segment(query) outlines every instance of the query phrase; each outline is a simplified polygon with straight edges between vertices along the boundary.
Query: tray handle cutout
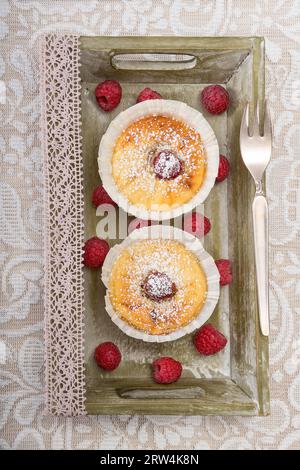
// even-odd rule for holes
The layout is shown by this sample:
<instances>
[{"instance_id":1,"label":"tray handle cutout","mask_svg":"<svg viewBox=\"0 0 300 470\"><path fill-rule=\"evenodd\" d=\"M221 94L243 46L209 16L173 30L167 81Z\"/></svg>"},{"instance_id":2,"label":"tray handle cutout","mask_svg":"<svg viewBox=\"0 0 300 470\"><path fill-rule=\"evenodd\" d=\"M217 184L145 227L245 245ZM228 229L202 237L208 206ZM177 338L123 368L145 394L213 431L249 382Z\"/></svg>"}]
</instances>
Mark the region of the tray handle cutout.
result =
<instances>
[{"instance_id":1,"label":"tray handle cutout","mask_svg":"<svg viewBox=\"0 0 300 470\"><path fill-rule=\"evenodd\" d=\"M197 58L191 54L159 53L152 54L148 53L143 54L139 53L112 53L110 60L112 67L118 70L155 70L159 71L162 70L177 71L191 69L197 66Z\"/></svg>"},{"instance_id":2,"label":"tray handle cutout","mask_svg":"<svg viewBox=\"0 0 300 470\"><path fill-rule=\"evenodd\" d=\"M117 393L121 398L132 399L184 399L193 399L198 398L205 395L205 391L200 387L187 387L167 389L165 388L152 388L154 389L148 388L117 389Z\"/></svg>"}]
</instances>

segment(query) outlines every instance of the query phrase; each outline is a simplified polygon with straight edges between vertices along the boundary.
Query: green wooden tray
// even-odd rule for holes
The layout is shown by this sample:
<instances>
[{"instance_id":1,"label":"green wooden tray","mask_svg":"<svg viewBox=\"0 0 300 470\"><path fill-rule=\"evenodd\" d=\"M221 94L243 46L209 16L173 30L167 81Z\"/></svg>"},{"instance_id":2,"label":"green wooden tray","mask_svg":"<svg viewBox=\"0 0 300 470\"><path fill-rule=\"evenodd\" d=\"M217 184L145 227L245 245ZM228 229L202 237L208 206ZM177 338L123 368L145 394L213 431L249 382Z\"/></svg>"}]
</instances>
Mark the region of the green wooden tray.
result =
<instances>
[{"instance_id":1,"label":"green wooden tray","mask_svg":"<svg viewBox=\"0 0 300 470\"><path fill-rule=\"evenodd\" d=\"M264 99L264 39L256 37L196 38L174 37L81 37L82 119L85 211L85 238L95 235L96 225L99 220L91 203L92 190L99 182L97 159L99 142L112 118L122 110L134 104L139 91L147 85L160 92L165 98L183 101L201 111L198 92L209 83L222 83L228 89L232 98L232 104L228 113L217 117L204 114L212 126L217 136L221 152L229 156L231 164L230 178L213 189L205 203L205 212L212 221L212 230L205 238L205 246L214 258L229 257L233 264L234 283L222 289L220 300L211 321L227 335L230 343L223 352L213 357L203 358L194 351L191 335L171 343L147 344L126 336L113 324L104 309L104 287L100 280L100 272L85 271L85 351L87 396L86 409L89 414L126 414L265 415L269 414L268 351L268 339L260 334L258 317L251 206L254 190L250 175L244 166L239 151L239 128L242 110L247 100L253 105L257 99L261 105ZM151 380L151 361L161 355L170 355L181 360L184 367L183 377L175 384L160 387ZM94 96L95 85L105 79L116 79L122 83L123 98L119 107L111 113L103 113L97 105ZM122 351L123 360L119 368L111 373L102 372L94 363L93 352L96 345L105 340L115 341ZM110 240L111 246L119 240Z\"/></svg>"}]
</instances>

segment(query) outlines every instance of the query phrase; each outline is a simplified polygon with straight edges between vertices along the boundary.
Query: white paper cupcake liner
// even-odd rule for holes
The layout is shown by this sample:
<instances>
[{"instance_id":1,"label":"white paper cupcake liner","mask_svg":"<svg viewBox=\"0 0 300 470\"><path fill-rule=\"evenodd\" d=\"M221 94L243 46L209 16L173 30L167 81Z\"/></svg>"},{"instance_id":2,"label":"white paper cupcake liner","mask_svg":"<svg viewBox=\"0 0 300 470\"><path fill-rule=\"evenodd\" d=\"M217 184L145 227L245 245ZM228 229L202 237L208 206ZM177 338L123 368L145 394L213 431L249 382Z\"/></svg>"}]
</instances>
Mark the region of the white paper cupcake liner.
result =
<instances>
[{"instance_id":1,"label":"white paper cupcake liner","mask_svg":"<svg viewBox=\"0 0 300 470\"><path fill-rule=\"evenodd\" d=\"M215 179L218 173L219 161L219 149L217 140L212 128L200 112L179 101L171 100L155 99L157 100L148 100L137 104L120 113L110 124L100 143L98 158L99 173L104 187L112 199L125 211L145 220L168 220L179 216L192 210L198 205L203 203L215 183ZM143 117L150 115L161 115L168 116L182 121L199 132L206 151L207 161L207 167L205 177L202 186L194 197L189 201L183 205L170 210L157 211L147 210L130 203L128 200L118 189L113 178L111 161L116 140L122 131L126 129L130 124Z\"/></svg>"},{"instance_id":2,"label":"white paper cupcake liner","mask_svg":"<svg viewBox=\"0 0 300 470\"><path fill-rule=\"evenodd\" d=\"M115 311L109 299L109 292L107 291L105 298L105 308L114 323L125 333L129 336L147 342L155 342L159 343L176 340L192 332L202 326L209 318L213 312L219 298L220 289L219 280L219 272L213 259L204 249L199 239L190 234L179 229L170 226L155 225L134 230L123 242L111 248L104 262L102 269L102 281L108 290L110 277L113 265L118 257L124 249L133 243L143 239L158 239L177 240L184 244L186 248L193 252L199 260L207 280L207 295L205 303L202 307L197 317L187 325L171 333L160 335L152 335L130 326L127 322L123 321Z\"/></svg>"}]
</instances>

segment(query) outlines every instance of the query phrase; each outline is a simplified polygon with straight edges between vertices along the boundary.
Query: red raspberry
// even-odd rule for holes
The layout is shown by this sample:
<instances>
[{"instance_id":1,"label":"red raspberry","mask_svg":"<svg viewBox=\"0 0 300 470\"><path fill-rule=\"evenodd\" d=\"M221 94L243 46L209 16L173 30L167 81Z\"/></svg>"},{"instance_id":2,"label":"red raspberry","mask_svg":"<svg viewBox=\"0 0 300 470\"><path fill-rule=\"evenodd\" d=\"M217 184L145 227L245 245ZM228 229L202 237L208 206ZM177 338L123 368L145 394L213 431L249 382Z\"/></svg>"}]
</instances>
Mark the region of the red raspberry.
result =
<instances>
[{"instance_id":1,"label":"red raspberry","mask_svg":"<svg viewBox=\"0 0 300 470\"><path fill-rule=\"evenodd\" d=\"M182 367L181 363L177 361L170 357L163 357L154 361L152 365L153 367L153 376L154 380L158 383L165 384L169 384L175 382L180 378L182 371Z\"/></svg>"},{"instance_id":2,"label":"red raspberry","mask_svg":"<svg viewBox=\"0 0 300 470\"><path fill-rule=\"evenodd\" d=\"M216 178L216 182L221 182L226 179L229 174L230 166L228 159L223 155L220 155L219 165L218 174Z\"/></svg>"},{"instance_id":3,"label":"red raspberry","mask_svg":"<svg viewBox=\"0 0 300 470\"><path fill-rule=\"evenodd\" d=\"M201 100L202 104L207 111L212 114L220 114L227 110L229 106L230 102L230 98L228 93L226 89L219 85L212 85L204 88L201 93Z\"/></svg>"},{"instance_id":4,"label":"red raspberry","mask_svg":"<svg viewBox=\"0 0 300 470\"><path fill-rule=\"evenodd\" d=\"M94 189L92 197L92 201L95 207L97 207L102 204L110 204L116 207L117 205L111 198L105 190L103 186L101 184Z\"/></svg>"},{"instance_id":5,"label":"red raspberry","mask_svg":"<svg viewBox=\"0 0 300 470\"><path fill-rule=\"evenodd\" d=\"M119 366L122 357L119 349L114 343L110 342L105 342L98 345L95 350L94 354L94 358L98 366L105 370L110 371L115 369Z\"/></svg>"},{"instance_id":6,"label":"red raspberry","mask_svg":"<svg viewBox=\"0 0 300 470\"><path fill-rule=\"evenodd\" d=\"M162 97L159 93L155 91L150 88L144 88L139 94L137 98L137 103L147 100L156 99L162 99Z\"/></svg>"},{"instance_id":7,"label":"red raspberry","mask_svg":"<svg viewBox=\"0 0 300 470\"><path fill-rule=\"evenodd\" d=\"M179 176L183 169L183 165L181 161L177 155L172 152L167 150L163 150L156 155L153 161L153 169L156 176L160 179L169 180L174 179Z\"/></svg>"},{"instance_id":8,"label":"red raspberry","mask_svg":"<svg viewBox=\"0 0 300 470\"><path fill-rule=\"evenodd\" d=\"M86 241L84 248L84 253L83 257L84 265L91 268L98 268L102 265L109 250L109 245L106 241L97 237L94 237Z\"/></svg>"},{"instance_id":9,"label":"red raspberry","mask_svg":"<svg viewBox=\"0 0 300 470\"><path fill-rule=\"evenodd\" d=\"M112 111L120 102L122 95L122 90L121 86L118 81L114 80L106 80L96 86L95 93L96 99L100 107L106 112Z\"/></svg>"},{"instance_id":10,"label":"red raspberry","mask_svg":"<svg viewBox=\"0 0 300 470\"><path fill-rule=\"evenodd\" d=\"M220 277L220 285L223 286L231 283L233 279L232 272L231 264L230 260L226 259L220 259L215 261L215 263L219 271Z\"/></svg>"},{"instance_id":11,"label":"red raspberry","mask_svg":"<svg viewBox=\"0 0 300 470\"><path fill-rule=\"evenodd\" d=\"M209 219L205 216L199 213L192 213L184 217L184 230L200 238L207 234L210 230L211 228L211 224Z\"/></svg>"},{"instance_id":12,"label":"red raspberry","mask_svg":"<svg viewBox=\"0 0 300 470\"><path fill-rule=\"evenodd\" d=\"M206 324L199 329L194 337L194 343L195 347L200 354L208 356L209 355L213 355L217 353L223 349L227 345L227 340L225 336L217 330L210 324Z\"/></svg>"},{"instance_id":13,"label":"red raspberry","mask_svg":"<svg viewBox=\"0 0 300 470\"><path fill-rule=\"evenodd\" d=\"M175 295L177 291L176 285L169 277L166 273L155 271L151 271L146 277L141 286L144 293L148 298L154 301L163 301L169 299Z\"/></svg>"}]
</instances>

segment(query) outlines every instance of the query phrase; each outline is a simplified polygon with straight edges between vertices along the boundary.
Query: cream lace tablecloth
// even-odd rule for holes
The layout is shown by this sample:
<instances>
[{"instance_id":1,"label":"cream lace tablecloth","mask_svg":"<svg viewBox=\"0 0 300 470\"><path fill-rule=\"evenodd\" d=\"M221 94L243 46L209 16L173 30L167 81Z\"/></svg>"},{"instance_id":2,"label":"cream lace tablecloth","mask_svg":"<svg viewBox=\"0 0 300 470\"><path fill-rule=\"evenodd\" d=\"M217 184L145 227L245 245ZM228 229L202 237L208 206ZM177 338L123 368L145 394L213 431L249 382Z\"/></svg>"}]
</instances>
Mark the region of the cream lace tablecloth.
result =
<instances>
[{"instance_id":1,"label":"cream lace tablecloth","mask_svg":"<svg viewBox=\"0 0 300 470\"><path fill-rule=\"evenodd\" d=\"M0 146L1 170L0 197L1 332L0 351L0 447L23 449L146 448L227 449L283 449L300 448L300 247L299 243L300 215L300 51L300 3L296 0L259 0L255 2L248 0L189 1L177 0L114 0L60 1L0 0L0 111L1 115ZM74 32L85 35L265 35L267 50L267 92L274 123L274 151L268 174L268 188L271 222L270 238L271 246L271 417L262 418L102 416L67 419L43 416L43 327L42 278L43 274L42 251L43 238L42 227L42 158L39 128L38 63L38 41L43 33L53 31Z\"/></svg>"}]
</instances>

